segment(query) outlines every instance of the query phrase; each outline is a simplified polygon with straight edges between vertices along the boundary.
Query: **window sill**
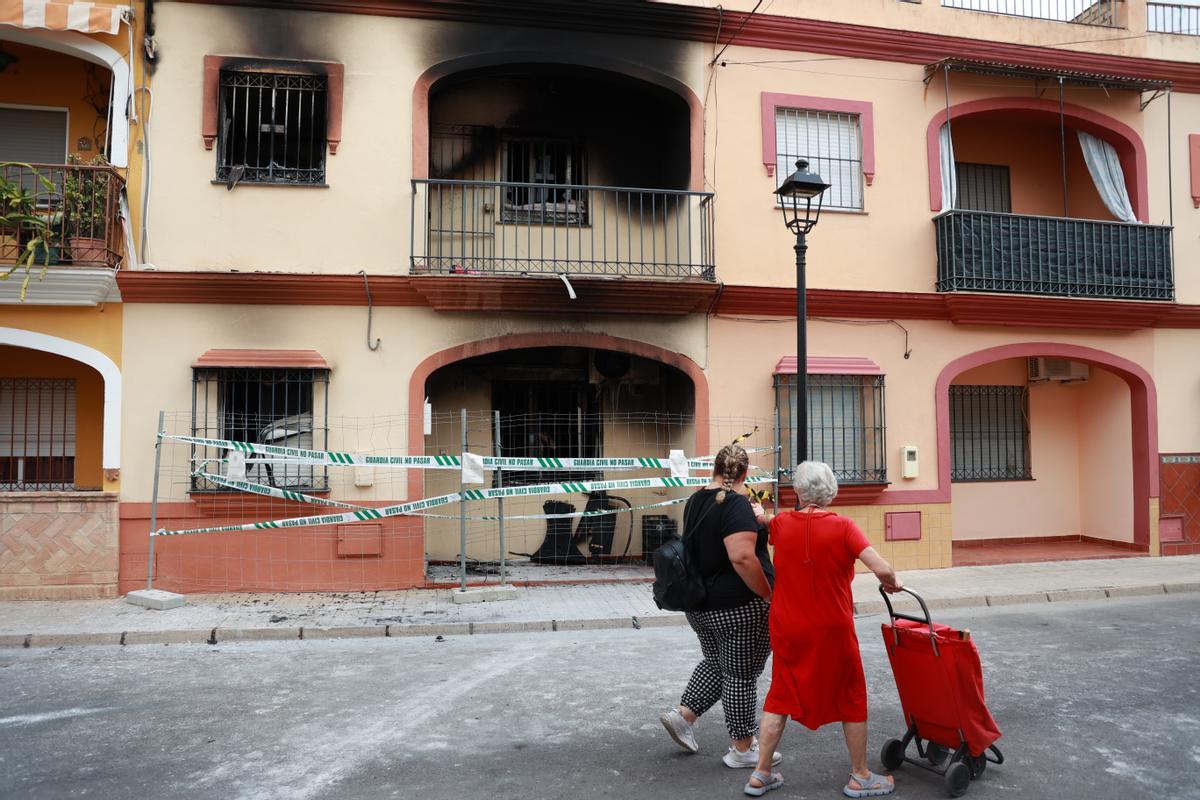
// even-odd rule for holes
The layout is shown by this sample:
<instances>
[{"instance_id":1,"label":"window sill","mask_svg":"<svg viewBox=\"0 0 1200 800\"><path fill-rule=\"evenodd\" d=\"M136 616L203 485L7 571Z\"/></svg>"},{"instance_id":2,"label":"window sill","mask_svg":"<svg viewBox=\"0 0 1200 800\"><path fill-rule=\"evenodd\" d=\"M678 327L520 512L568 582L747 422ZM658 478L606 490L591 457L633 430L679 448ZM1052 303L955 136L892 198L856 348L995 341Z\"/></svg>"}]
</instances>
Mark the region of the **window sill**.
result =
<instances>
[{"instance_id":1,"label":"window sill","mask_svg":"<svg viewBox=\"0 0 1200 800\"><path fill-rule=\"evenodd\" d=\"M117 492L108 492L97 489L59 490L35 490L13 491L0 489L0 502L55 501L53 500L76 501L84 499L115 501L119 497Z\"/></svg>"},{"instance_id":2,"label":"window sill","mask_svg":"<svg viewBox=\"0 0 1200 800\"><path fill-rule=\"evenodd\" d=\"M299 183L277 182L262 182L240 181L235 185L238 187L264 187L287 188L330 188L329 183ZM215 186L228 187L228 180L211 179L210 183Z\"/></svg>"},{"instance_id":3,"label":"window sill","mask_svg":"<svg viewBox=\"0 0 1200 800\"><path fill-rule=\"evenodd\" d=\"M848 209L824 207L821 210L821 214L842 214L854 216L869 216L869 212L864 209ZM783 207L776 203L775 208L778 211Z\"/></svg>"},{"instance_id":4,"label":"window sill","mask_svg":"<svg viewBox=\"0 0 1200 800\"><path fill-rule=\"evenodd\" d=\"M1027 482L1033 482L1037 478L1029 477L1014 477L992 478L979 478L971 479L955 478L951 477L951 483L1001 483L1016 482L1020 483Z\"/></svg>"}]
</instances>

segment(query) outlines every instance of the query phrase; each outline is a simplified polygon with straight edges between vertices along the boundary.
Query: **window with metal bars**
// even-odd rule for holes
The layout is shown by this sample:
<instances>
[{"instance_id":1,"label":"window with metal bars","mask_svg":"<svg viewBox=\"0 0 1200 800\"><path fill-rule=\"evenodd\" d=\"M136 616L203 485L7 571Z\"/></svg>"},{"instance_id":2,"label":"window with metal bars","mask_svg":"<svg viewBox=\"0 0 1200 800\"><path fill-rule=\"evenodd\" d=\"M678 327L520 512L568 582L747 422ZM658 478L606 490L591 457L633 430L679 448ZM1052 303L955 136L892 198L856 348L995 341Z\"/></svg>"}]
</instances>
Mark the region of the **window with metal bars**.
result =
<instances>
[{"instance_id":1,"label":"window with metal bars","mask_svg":"<svg viewBox=\"0 0 1200 800\"><path fill-rule=\"evenodd\" d=\"M219 99L217 179L230 182L304 185L325 184L327 81L326 76L251 72L231 70L221 72Z\"/></svg>"},{"instance_id":2,"label":"window with metal bars","mask_svg":"<svg viewBox=\"0 0 1200 800\"><path fill-rule=\"evenodd\" d=\"M1011 196L1010 169L1005 165L998 165L955 162L957 188L956 207L965 210L1002 213L1012 213Z\"/></svg>"},{"instance_id":3,"label":"window with metal bars","mask_svg":"<svg viewBox=\"0 0 1200 800\"><path fill-rule=\"evenodd\" d=\"M808 459L830 464L840 483L882 483L887 481L885 443L884 376L832 375L809 375L807 379ZM797 460L798 444L796 375L775 375L776 406L779 424L778 440L781 446L781 468L789 476Z\"/></svg>"},{"instance_id":4,"label":"window with metal bars","mask_svg":"<svg viewBox=\"0 0 1200 800\"><path fill-rule=\"evenodd\" d=\"M272 368L196 368L193 373L193 436L316 450L328 450L328 370ZM328 488L327 468L306 464L297 464L258 454L246 456L245 480L279 488L321 490ZM201 472L227 474L227 451L195 445L192 449L192 490L197 491L220 491L224 488L202 478Z\"/></svg>"},{"instance_id":5,"label":"window with metal bars","mask_svg":"<svg viewBox=\"0 0 1200 800\"><path fill-rule=\"evenodd\" d=\"M76 417L76 381L72 379L24 378L0 378L0 491L65 491L75 489Z\"/></svg>"},{"instance_id":6,"label":"window with metal bars","mask_svg":"<svg viewBox=\"0 0 1200 800\"><path fill-rule=\"evenodd\" d=\"M952 385L949 391L951 451L951 479L958 482L1027 480L1031 478L1029 447L1028 393L1025 386L967 385Z\"/></svg>"},{"instance_id":7,"label":"window with metal bars","mask_svg":"<svg viewBox=\"0 0 1200 800\"><path fill-rule=\"evenodd\" d=\"M823 194L823 206L828 209L863 210L864 199L860 118L859 114L787 108L776 108L776 181L780 184L795 171L795 162L799 159L808 160L810 169L820 175L831 186Z\"/></svg>"},{"instance_id":8,"label":"window with metal bars","mask_svg":"<svg viewBox=\"0 0 1200 800\"><path fill-rule=\"evenodd\" d=\"M506 186L501 222L535 224L556 223L587 224L587 194L581 187L586 181L586 167L584 149L580 142L564 139L510 137L504 140L502 159L504 182L512 185Z\"/></svg>"}]
</instances>

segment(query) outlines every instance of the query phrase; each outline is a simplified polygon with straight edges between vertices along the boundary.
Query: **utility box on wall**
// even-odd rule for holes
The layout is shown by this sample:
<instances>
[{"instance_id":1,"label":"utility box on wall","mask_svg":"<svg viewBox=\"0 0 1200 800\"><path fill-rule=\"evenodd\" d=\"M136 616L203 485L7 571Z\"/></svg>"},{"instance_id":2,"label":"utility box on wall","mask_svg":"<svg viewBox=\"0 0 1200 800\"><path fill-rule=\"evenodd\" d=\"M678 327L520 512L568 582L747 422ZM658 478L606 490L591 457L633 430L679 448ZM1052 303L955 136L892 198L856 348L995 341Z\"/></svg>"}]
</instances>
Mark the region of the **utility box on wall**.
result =
<instances>
[{"instance_id":1,"label":"utility box on wall","mask_svg":"<svg viewBox=\"0 0 1200 800\"><path fill-rule=\"evenodd\" d=\"M919 477L919 471L918 450L916 446L909 445L901 447L901 455L902 477L908 479Z\"/></svg>"},{"instance_id":2,"label":"utility box on wall","mask_svg":"<svg viewBox=\"0 0 1200 800\"><path fill-rule=\"evenodd\" d=\"M921 512L917 511L891 512L885 513L885 541L912 541L921 539Z\"/></svg>"}]
</instances>

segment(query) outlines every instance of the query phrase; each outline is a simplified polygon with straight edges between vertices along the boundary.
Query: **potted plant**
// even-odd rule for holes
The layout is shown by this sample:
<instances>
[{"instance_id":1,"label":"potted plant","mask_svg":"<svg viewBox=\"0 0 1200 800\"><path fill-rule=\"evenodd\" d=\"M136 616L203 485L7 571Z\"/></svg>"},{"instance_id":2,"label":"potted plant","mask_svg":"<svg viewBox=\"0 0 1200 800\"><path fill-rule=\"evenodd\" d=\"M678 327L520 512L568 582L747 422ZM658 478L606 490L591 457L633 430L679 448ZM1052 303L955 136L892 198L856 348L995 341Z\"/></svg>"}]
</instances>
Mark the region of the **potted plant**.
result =
<instances>
[{"instance_id":1,"label":"potted plant","mask_svg":"<svg viewBox=\"0 0 1200 800\"><path fill-rule=\"evenodd\" d=\"M109 166L100 155L84 165L75 153L68 156L68 168L65 172L63 183L64 210L66 215L68 244L72 262L81 266L108 266L107 232L110 173L106 170L93 168ZM71 169L80 166L94 167L86 169Z\"/></svg>"},{"instance_id":2,"label":"potted plant","mask_svg":"<svg viewBox=\"0 0 1200 800\"><path fill-rule=\"evenodd\" d=\"M53 182L29 165L9 162L0 163L0 280L6 280L23 267L25 272L20 291L20 299L24 302L35 264L42 263L39 280L44 277L47 266L58 262L58 248L55 215L39 213L35 194L25 187L21 175L31 175L37 185L48 195L56 193ZM15 181L10 175L15 171Z\"/></svg>"}]
</instances>

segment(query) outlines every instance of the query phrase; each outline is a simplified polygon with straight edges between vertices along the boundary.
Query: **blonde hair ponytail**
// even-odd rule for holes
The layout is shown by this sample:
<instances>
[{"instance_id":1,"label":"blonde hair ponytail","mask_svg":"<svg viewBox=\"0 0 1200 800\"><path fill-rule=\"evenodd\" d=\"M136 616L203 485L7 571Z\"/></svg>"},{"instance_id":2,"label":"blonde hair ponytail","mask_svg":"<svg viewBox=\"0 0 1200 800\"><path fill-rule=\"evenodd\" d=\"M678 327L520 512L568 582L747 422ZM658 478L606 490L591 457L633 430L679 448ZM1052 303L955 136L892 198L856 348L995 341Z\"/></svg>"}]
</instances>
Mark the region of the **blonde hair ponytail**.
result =
<instances>
[{"instance_id":1,"label":"blonde hair ponytail","mask_svg":"<svg viewBox=\"0 0 1200 800\"><path fill-rule=\"evenodd\" d=\"M749 462L748 454L744 448L737 443L724 446L714 459L714 478L720 475L722 486L715 498L716 504L722 504L725 500L734 483L744 477L748 470Z\"/></svg>"}]
</instances>

